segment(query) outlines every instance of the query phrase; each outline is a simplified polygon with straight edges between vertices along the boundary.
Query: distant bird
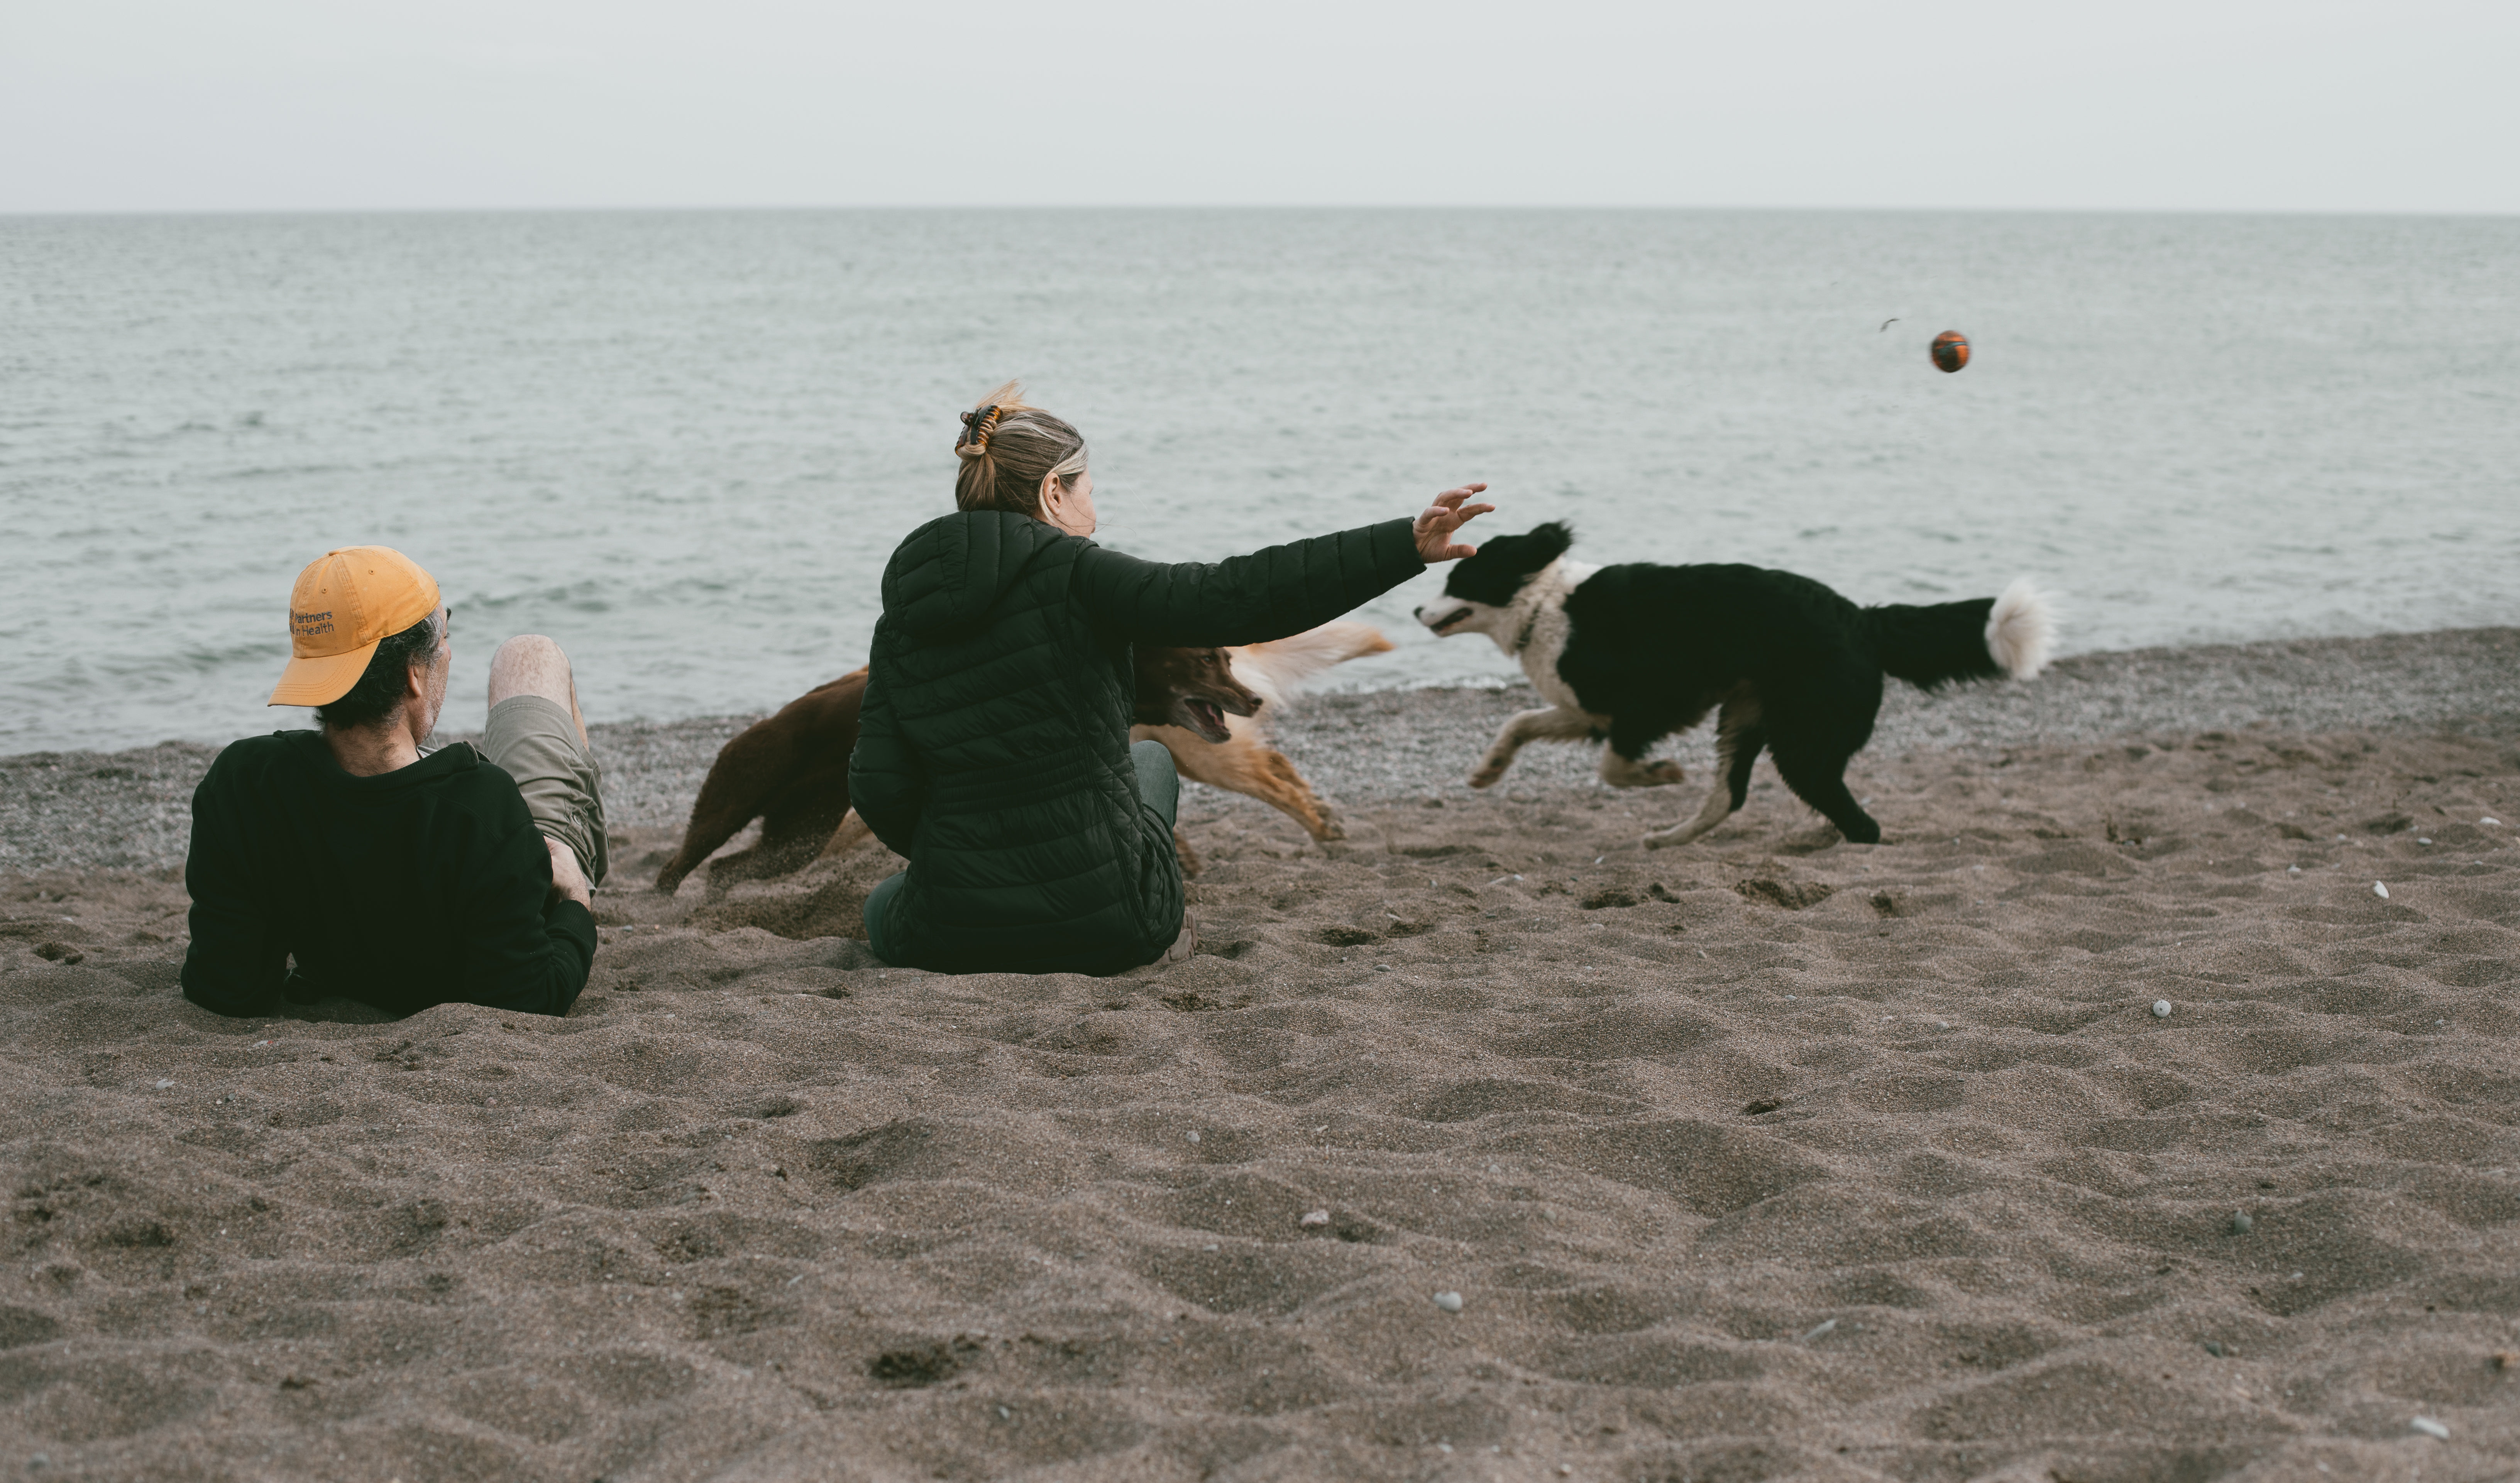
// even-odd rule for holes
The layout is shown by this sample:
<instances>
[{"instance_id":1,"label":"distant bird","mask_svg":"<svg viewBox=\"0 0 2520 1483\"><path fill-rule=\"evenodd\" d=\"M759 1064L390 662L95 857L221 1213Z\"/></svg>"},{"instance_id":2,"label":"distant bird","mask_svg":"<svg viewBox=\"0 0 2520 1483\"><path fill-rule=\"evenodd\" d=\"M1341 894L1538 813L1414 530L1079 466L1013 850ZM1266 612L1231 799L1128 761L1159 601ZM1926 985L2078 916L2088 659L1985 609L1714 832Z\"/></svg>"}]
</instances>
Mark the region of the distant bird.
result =
<instances>
[{"instance_id":1,"label":"distant bird","mask_svg":"<svg viewBox=\"0 0 2520 1483\"><path fill-rule=\"evenodd\" d=\"M1884 333L1889 325L1899 322L1898 317L1893 317L1884 321L1879 330L1875 333Z\"/></svg>"}]
</instances>

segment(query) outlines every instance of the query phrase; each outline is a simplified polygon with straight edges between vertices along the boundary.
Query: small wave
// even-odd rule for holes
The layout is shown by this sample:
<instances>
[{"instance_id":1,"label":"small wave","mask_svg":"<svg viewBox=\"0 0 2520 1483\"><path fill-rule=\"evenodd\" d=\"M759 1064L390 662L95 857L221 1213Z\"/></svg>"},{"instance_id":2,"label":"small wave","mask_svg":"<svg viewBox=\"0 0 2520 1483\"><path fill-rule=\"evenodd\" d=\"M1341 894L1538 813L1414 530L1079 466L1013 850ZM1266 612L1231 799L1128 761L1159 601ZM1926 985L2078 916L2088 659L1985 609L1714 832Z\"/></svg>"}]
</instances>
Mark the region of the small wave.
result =
<instances>
[{"instance_id":1,"label":"small wave","mask_svg":"<svg viewBox=\"0 0 2520 1483\"><path fill-rule=\"evenodd\" d=\"M290 478L319 475L361 473L372 472L374 466L362 466L343 463L318 463L297 465L253 465L202 474L204 479L222 482L236 482L275 478Z\"/></svg>"}]
</instances>

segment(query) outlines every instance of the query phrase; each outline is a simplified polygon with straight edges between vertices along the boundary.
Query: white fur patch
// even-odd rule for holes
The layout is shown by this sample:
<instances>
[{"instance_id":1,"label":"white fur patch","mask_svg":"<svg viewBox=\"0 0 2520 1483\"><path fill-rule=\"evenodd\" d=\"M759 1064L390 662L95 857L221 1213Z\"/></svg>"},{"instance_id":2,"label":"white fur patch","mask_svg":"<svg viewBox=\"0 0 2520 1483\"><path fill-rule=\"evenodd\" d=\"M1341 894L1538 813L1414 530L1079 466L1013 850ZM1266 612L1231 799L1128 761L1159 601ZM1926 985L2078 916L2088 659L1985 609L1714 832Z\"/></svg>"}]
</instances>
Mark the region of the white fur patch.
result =
<instances>
[{"instance_id":1,"label":"white fur patch","mask_svg":"<svg viewBox=\"0 0 2520 1483\"><path fill-rule=\"evenodd\" d=\"M1563 607L1567 595L1600 568L1596 565L1560 558L1524 580L1509 606L1502 607L1447 597L1419 607L1418 617L1429 627L1466 607L1470 615L1443 631L1446 636L1476 632L1489 637L1505 654L1516 660L1543 698L1561 709L1576 713L1582 707L1556 670L1571 629Z\"/></svg>"},{"instance_id":2,"label":"white fur patch","mask_svg":"<svg viewBox=\"0 0 2520 1483\"><path fill-rule=\"evenodd\" d=\"M2048 662L2054 640L2054 615L2049 602L2025 578L2017 578L2004 589L1992 607L1984 638L1990 657L2011 678L2023 681L2037 676Z\"/></svg>"}]
</instances>

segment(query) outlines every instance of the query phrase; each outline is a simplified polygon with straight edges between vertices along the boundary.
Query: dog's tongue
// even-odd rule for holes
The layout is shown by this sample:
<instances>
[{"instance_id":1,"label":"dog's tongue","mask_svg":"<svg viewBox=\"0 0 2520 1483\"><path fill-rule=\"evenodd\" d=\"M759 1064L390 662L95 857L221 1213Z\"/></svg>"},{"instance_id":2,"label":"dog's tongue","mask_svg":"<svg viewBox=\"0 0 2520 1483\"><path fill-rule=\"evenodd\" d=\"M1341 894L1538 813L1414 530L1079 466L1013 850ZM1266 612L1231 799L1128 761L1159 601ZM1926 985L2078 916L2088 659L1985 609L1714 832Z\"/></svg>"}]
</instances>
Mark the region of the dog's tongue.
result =
<instances>
[{"instance_id":1,"label":"dog's tongue","mask_svg":"<svg viewBox=\"0 0 2520 1483\"><path fill-rule=\"evenodd\" d=\"M1188 701L1188 705L1192 715L1208 730L1224 730L1223 712L1220 707L1210 701L1195 698Z\"/></svg>"}]
</instances>

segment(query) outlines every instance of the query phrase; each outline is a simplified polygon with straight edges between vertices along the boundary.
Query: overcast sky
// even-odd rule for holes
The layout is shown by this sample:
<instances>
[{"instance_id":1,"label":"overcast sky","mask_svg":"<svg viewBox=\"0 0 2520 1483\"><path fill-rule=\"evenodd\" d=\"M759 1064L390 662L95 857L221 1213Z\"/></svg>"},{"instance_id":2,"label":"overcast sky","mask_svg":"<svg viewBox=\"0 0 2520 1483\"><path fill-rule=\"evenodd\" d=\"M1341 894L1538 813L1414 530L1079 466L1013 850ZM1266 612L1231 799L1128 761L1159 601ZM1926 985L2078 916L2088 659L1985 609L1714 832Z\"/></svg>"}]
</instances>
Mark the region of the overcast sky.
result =
<instances>
[{"instance_id":1,"label":"overcast sky","mask_svg":"<svg viewBox=\"0 0 2520 1483\"><path fill-rule=\"evenodd\" d=\"M2520 212L2520 0L2114 0L2110 3L1659 3L1303 0L1236 5L1112 0L861 5L822 0L0 0L0 212L490 207L931 204L1629 204Z\"/></svg>"}]
</instances>

